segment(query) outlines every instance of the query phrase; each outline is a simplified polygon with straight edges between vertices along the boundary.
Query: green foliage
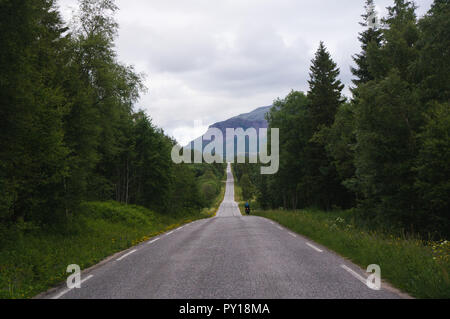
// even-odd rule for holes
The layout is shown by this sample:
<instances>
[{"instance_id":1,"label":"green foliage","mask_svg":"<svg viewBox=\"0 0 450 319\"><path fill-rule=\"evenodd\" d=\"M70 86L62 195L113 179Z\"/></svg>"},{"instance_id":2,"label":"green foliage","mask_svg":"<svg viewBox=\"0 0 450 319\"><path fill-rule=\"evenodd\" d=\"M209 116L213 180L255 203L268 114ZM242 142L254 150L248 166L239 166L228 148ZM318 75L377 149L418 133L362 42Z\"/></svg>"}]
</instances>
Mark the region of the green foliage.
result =
<instances>
[{"instance_id":1,"label":"green foliage","mask_svg":"<svg viewBox=\"0 0 450 319\"><path fill-rule=\"evenodd\" d=\"M303 92L292 91L284 100L279 99L274 102L274 106L267 116L270 127L280 128L280 165L278 173L276 175L269 177L268 185L272 191L271 207L295 207L299 201L307 200L310 193L308 187L303 187L302 183L307 183L307 180L301 178L309 167L305 166L309 140L312 136L313 132L311 117L308 106L309 101Z\"/></svg>"},{"instance_id":2,"label":"green foliage","mask_svg":"<svg viewBox=\"0 0 450 319\"><path fill-rule=\"evenodd\" d=\"M341 92L344 86L337 78L340 72L336 64L331 58L330 54L326 49L323 42L320 42L320 44L311 65L310 70L309 90L307 94L310 102L309 108L314 128L316 129L323 125L324 126L329 126L333 123L335 114L339 106L343 101L343 97L341 96Z\"/></svg>"},{"instance_id":3,"label":"green foliage","mask_svg":"<svg viewBox=\"0 0 450 319\"><path fill-rule=\"evenodd\" d=\"M382 32L379 28L375 23L377 21L370 21L370 19L378 19L373 0L366 0L366 13L362 15L364 21L360 23L360 25L367 28L366 30L360 33L358 38L361 43L361 47L362 49L361 53L357 54L353 57L354 62L356 63L356 67L351 67L351 71L354 76L357 78L351 81L357 86L367 82L373 80L373 76L369 70L367 53L369 44L370 45L375 48L379 48L381 46L382 36Z\"/></svg>"},{"instance_id":4,"label":"green foliage","mask_svg":"<svg viewBox=\"0 0 450 319\"><path fill-rule=\"evenodd\" d=\"M8 220L29 219L59 219L62 193L62 180L67 174L67 165L64 160L69 151L63 142L63 117L67 110L67 102L60 86L58 75L62 67L58 52L63 49L66 40L62 35L64 30L59 14L55 11L53 1L1 1L0 6L0 15L2 35L0 39L1 50L0 55L0 130L2 138L0 142L0 166L2 170L0 177L2 190L5 195L5 199L0 200L0 218Z\"/></svg>"},{"instance_id":5,"label":"green foliage","mask_svg":"<svg viewBox=\"0 0 450 319\"><path fill-rule=\"evenodd\" d=\"M268 206L269 198L272 194L267 188L267 176L260 174L260 164L249 164L247 158L246 163L238 163L232 164L232 169L235 179L235 188L236 200L241 207L245 202L254 203L256 199L259 206ZM264 195L269 196L264 199L261 197ZM265 182L266 187L263 186Z\"/></svg>"},{"instance_id":6,"label":"green foliage","mask_svg":"<svg viewBox=\"0 0 450 319\"><path fill-rule=\"evenodd\" d=\"M355 123L355 108L353 103L345 103L340 106L336 114L334 124L328 128L324 128L313 137L321 143L325 145L325 149L332 160L332 164L335 166L338 177L347 188L355 194L359 193L358 189L355 185L355 170L354 161L356 144ZM353 199L349 202L354 204Z\"/></svg>"},{"instance_id":7,"label":"green foliage","mask_svg":"<svg viewBox=\"0 0 450 319\"><path fill-rule=\"evenodd\" d=\"M357 147L356 145L355 161L357 184L364 197L363 204L367 211L374 209L376 219L388 218L392 222L402 225L411 225L414 221L415 194L413 190L414 176L411 169L417 150L416 131L421 123L421 116L416 92L411 90L407 83L400 78L399 72L394 70L391 74L377 84L373 83L360 87L359 94L360 99L356 112Z\"/></svg>"},{"instance_id":8,"label":"green foliage","mask_svg":"<svg viewBox=\"0 0 450 319\"><path fill-rule=\"evenodd\" d=\"M414 168L417 174L415 185L421 202L422 224L425 231L431 232L435 231L434 225L441 225L441 229L450 229L450 220L449 216L450 208L449 200L450 196L450 160L450 103L436 104L428 114L427 119L427 123L419 137L421 147Z\"/></svg>"},{"instance_id":9,"label":"green foliage","mask_svg":"<svg viewBox=\"0 0 450 319\"><path fill-rule=\"evenodd\" d=\"M349 194L342 185L332 159L326 151L327 142L318 137L324 134L334 122L337 111L344 101L341 92L344 87L337 78L339 74L339 70L321 41L320 45L312 64L309 84L310 88L307 97L310 102L308 108L313 127L312 134L305 148L304 158L306 169L304 169L303 182L299 187L310 190L309 198L309 202L303 203L303 207L308 204L324 208L325 209L330 209L334 206L349 206Z\"/></svg>"},{"instance_id":10,"label":"green foliage","mask_svg":"<svg viewBox=\"0 0 450 319\"><path fill-rule=\"evenodd\" d=\"M383 42L379 47L372 46L368 51L369 68L374 79L355 88L355 122L356 143L354 164L356 168L353 188L361 191L360 205L361 213L379 223L388 223L394 228L405 228L412 232L418 232L422 234L448 235L448 215L441 212L448 207L448 195L444 201L442 193L432 200L425 190L423 180L433 180L433 175L439 174L443 180L448 180L446 169L432 172L425 168L424 159L432 161L426 154L430 151L428 141L430 126L438 123L430 121L426 125L426 118L434 117L433 101L449 101L440 99L448 93L448 89L436 84L436 74L440 75L440 82L445 83L449 78L448 73L443 74L437 65L445 65L446 54L436 54L434 46L430 44L430 38L435 43L448 43L448 31L443 31L445 16L449 16L449 1L436 1L429 13L420 22L416 21L415 6L412 2L397 0L392 7L388 7L388 16L384 19ZM437 156L435 163L430 165L440 169L446 168L446 161ZM445 121L445 114L441 113L444 119L439 126L442 133L450 128ZM430 201L441 201L441 208L437 210L430 205ZM418 162L423 163L419 171L415 167ZM441 46L441 50L449 50ZM440 35L440 41L435 37ZM440 89L438 94L435 88ZM448 105L440 108L445 109Z\"/></svg>"},{"instance_id":11,"label":"green foliage","mask_svg":"<svg viewBox=\"0 0 450 319\"><path fill-rule=\"evenodd\" d=\"M247 174L243 174L245 175L242 175L239 181L240 185L242 189L242 196L245 201L252 199L253 195L253 186L248 175Z\"/></svg>"},{"instance_id":12,"label":"green foliage","mask_svg":"<svg viewBox=\"0 0 450 319\"><path fill-rule=\"evenodd\" d=\"M380 79L387 76L393 67L399 71L401 78L408 81L412 79L410 69L410 65L417 59L418 53L416 44L419 38L419 31L417 25L415 10L417 9L413 2L402 0L395 0L393 6L388 8L388 16L382 20L386 27L383 31L384 42L380 49L380 54L381 58L380 62L384 64L383 72L376 72L375 79ZM370 70L375 71L378 65L372 65Z\"/></svg>"},{"instance_id":13,"label":"green foliage","mask_svg":"<svg viewBox=\"0 0 450 319\"><path fill-rule=\"evenodd\" d=\"M421 94L423 101L435 100L441 102L446 102L450 100L450 7L449 0L435 0L429 12L418 22L419 30L419 39L417 42L417 48L420 52L417 60L412 67L417 77L420 86Z\"/></svg>"},{"instance_id":14,"label":"green foliage","mask_svg":"<svg viewBox=\"0 0 450 319\"><path fill-rule=\"evenodd\" d=\"M204 206L211 207L215 202L215 198L220 194L221 190L224 186L224 180L225 176L224 173L226 168L225 164L220 164L216 163L211 165L201 164L193 164L195 168L195 173L197 176L197 182L199 186L199 195L192 195L198 197Z\"/></svg>"}]
</instances>

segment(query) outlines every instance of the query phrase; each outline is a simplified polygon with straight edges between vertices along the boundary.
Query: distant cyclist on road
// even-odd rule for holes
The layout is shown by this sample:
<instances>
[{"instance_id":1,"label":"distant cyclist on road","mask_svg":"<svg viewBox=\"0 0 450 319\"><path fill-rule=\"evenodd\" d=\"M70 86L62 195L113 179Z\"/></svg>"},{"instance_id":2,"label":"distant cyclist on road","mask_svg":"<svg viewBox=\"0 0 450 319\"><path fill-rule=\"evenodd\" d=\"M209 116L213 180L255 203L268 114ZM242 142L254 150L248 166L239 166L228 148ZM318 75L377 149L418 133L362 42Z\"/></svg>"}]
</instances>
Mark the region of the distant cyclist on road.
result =
<instances>
[{"instance_id":1,"label":"distant cyclist on road","mask_svg":"<svg viewBox=\"0 0 450 319\"><path fill-rule=\"evenodd\" d=\"M250 213L250 205L248 201L246 201L245 206L245 211L248 216Z\"/></svg>"}]
</instances>

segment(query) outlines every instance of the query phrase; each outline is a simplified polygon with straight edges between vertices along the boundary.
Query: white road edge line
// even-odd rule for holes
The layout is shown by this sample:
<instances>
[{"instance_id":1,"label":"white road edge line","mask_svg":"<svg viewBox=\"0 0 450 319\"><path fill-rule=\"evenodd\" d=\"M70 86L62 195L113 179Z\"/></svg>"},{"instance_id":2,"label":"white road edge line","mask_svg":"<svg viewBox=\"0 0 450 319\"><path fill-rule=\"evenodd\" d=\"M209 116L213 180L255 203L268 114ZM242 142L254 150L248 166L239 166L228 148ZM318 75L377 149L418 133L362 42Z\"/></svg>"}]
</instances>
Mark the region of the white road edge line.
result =
<instances>
[{"instance_id":1,"label":"white road edge line","mask_svg":"<svg viewBox=\"0 0 450 319\"><path fill-rule=\"evenodd\" d=\"M279 226L276 226L281 230L283 230L283 228Z\"/></svg>"},{"instance_id":2,"label":"white road edge line","mask_svg":"<svg viewBox=\"0 0 450 319\"><path fill-rule=\"evenodd\" d=\"M57 295L52 297L51 299L58 299L67 293L71 290L75 288L68 288L66 289ZM81 284L93 277L93 275L90 275L88 276L82 280L80 281L80 285Z\"/></svg>"},{"instance_id":3,"label":"white road edge line","mask_svg":"<svg viewBox=\"0 0 450 319\"><path fill-rule=\"evenodd\" d=\"M125 254L117 259L115 260L119 261L123 259L128 256L137 251L137 249L135 249Z\"/></svg>"},{"instance_id":4,"label":"white road edge line","mask_svg":"<svg viewBox=\"0 0 450 319\"><path fill-rule=\"evenodd\" d=\"M294 237L298 237L294 234L289 232L290 235Z\"/></svg>"},{"instance_id":5,"label":"white road edge line","mask_svg":"<svg viewBox=\"0 0 450 319\"><path fill-rule=\"evenodd\" d=\"M319 252L323 252L324 251L311 244L307 242L306 241L306 245L307 245L315 250Z\"/></svg>"},{"instance_id":6,"label":"white road edge line","mask_svg":"<svg viewBox=\"0 0 450 319\"><path fill-rule=\"evenodd\" d=\"M161 238L156 238L156 239L149 241L148 244L151 244L155 242Z\"/></svg>"},{"instance_id":7,"label":"white road edge line","mask_svg":"<svg viewBox=\"0 0 450 319\"><path fill-rule=\"evenodd\" d=\"M169 235L173 233L173 231L171 231L166 234L167 235Z\"/></svg>"},{"instance_id":8,"label":"white road edge line","mask_svg":"<svg viewBox=\"0 0 450 319\"><path fill-rule=\"evenodd\" d=\"M357 279L361 281L362 283L366 284L367 282L367 280L359 274L350 268L343 264L340 267L344 269L351 274Z\"/></svg>"}]
</instances>

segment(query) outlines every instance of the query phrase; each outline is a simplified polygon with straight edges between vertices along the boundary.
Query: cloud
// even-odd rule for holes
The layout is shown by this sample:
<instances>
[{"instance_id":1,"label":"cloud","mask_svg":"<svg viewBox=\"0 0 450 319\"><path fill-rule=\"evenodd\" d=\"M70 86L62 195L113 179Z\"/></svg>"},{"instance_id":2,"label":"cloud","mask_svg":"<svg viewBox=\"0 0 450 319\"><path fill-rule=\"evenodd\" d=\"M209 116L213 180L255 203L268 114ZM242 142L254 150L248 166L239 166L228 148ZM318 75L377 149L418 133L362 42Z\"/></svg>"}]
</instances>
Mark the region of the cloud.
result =
<instances>
[{"instance_id":1,"label":"cloud","mask_svg":"<svg viewBox=\"0 0 450 319\"><path fill-rule=\"evenodd\" d=\"M352 76L349 68L353 63L351 56L361 50L357 37L361 29L358 23L363 12L363 0L336 1L326 0L223 0L219 1L203 0L117 0L120 12L116 15L120 28L117 44L119 59L126 63L135 65L137 70L147 74L148 93L143 95L137 107L146 110L156 124L182 143L199 133L193 124L195 120L202 120L205 126L251 110L257 107L270 104L278 97L283 97L292 89L306 91L310 63L321 39L325 44L341 71L340 79L346 86L344 93L348 95ZM76 0L59 0L64 17L69 18L71 14L69 7L76 7ZM382 16L386 13L385 7L392 4L392 0L378 0L377 5ZM419 14L423 16L433 0L421 0Z\"/></svg>"}]
</instances>

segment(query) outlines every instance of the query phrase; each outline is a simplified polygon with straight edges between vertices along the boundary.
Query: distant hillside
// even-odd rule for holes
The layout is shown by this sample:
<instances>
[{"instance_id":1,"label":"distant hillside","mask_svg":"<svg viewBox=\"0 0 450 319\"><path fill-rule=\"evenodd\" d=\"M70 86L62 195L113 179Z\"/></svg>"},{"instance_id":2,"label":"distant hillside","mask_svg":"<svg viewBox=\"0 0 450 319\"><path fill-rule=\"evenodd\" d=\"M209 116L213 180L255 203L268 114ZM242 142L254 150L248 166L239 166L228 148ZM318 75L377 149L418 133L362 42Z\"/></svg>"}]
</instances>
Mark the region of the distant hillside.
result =
<instances>
[{"instance_id":1,"label":"distant hillside","mask_svg":"<svg viewBox=\"0 0 450 319\"><path fill-rule=\"evenodd\" d=\"M252 127L258 130L260 128L267 128L267 122L265 118L265 114L270 110L271 106L263 106L265 107L260 107L248 113L241 114L226 120L213 124L208 128L217 128L221 129L222 133L225 134L225 128L236 128L240 127L246 129Z\"/></svg>"},{"instance_id":2,"label":"distant hillside","mask_svg":"<svg viewBox=\"0 0 450 319\"><path fill-rule=\"evenodd\" d=\"M217 128L221 130L224 137L224 146L226 142L226 128L242 128L245 130L249 128L255 128L258 134L260 128L267 128L268 124L265 118L265 114L269 111L272 106L264 106L256 109L248 113L244 113L228 119L224 121L218 122L210 125L208 129L213 128ZM211 141L203 141L203 147L209 143ZM194 148L194 140L190 144L191 148ZM201 136L195 140L197 140L203 137ZM246 149L247 152L247 146Z\"/></svg>"}]
</instances>

